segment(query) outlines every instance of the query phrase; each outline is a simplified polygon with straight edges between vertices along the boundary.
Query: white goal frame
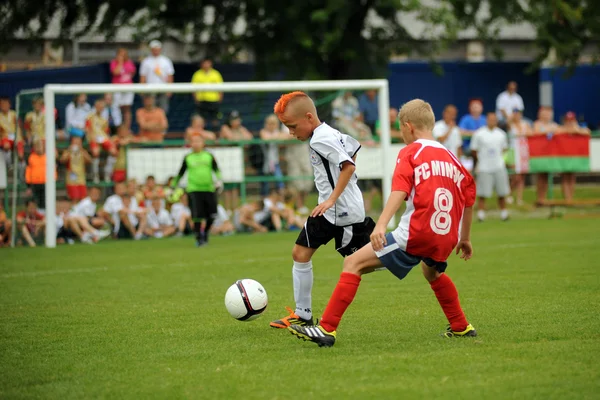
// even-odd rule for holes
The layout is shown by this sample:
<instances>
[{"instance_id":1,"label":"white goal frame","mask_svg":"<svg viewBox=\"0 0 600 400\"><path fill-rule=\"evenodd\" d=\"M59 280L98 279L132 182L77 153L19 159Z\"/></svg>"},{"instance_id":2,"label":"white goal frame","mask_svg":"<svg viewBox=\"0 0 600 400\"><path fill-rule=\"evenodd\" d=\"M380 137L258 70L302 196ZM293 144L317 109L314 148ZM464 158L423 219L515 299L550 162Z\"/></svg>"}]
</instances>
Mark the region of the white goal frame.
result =
<instances>
[{"instance_id":1,"label":"white goal frame","mask_svg":"<svg viewBox=\"0 0 600 400\"><path fill-rule=\"evenodd\" d=\"M79 93L94 94L121 92L148 93L190 93L208 91L229 93L234 92L288 92L296 90L309 91L354 90L378 89L378 100L381 152L383 171L383 198L385 203L391 191L391 181L394 166L390 152L391 143L389 113L389 84L387 79L311 81L279 81L257 82L228 82L221 84L194 84L188 83L156 84L49 84L44 86L43 92L45 107L45 126L47 166L46 171L46 219L45 242L46 247L51 248L56 247L56 182L54 174L55 168L55 127L54 118L55 94L75 94ZM392 218L391 224L395 223Z\"/></svg>"}]
</instances>

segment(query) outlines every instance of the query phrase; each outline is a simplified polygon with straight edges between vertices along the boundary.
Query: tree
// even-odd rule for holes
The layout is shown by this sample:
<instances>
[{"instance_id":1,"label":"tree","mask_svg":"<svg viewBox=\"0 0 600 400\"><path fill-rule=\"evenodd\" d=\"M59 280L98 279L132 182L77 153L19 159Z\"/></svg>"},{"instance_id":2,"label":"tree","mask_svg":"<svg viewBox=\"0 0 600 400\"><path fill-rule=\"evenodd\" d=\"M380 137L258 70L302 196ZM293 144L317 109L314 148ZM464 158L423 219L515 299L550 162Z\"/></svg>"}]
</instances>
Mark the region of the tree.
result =
<instances>
[{"instance_id":1,"label":"tree","mask_svg":"<svg viewBox=\"0 0 600 400\"><path fill-rule=\"evenodd\" d=\"M425 6L418 0L307 0L292 2L277 0L129 0L5 0L0 7L0 32L4 38L13 38L16 32L27 38L40 38L47 30L52 18L59 19L61 28L58 40L69 40L89 32L104 33L110 38L120 26L129 25L136 27L138 41L166 37L191 43L195 52L202 49L216 58L228 60L244 48L255 53L259 78L281 71L289 78L338 78L384 76L390 54L417 52L432 60L439 51L456 40L459 31L474 27L480 38L493 45L503 23L531 22L537 31L535 68L553 52L559 65L575 65L585 45L600 39L600 2L592 0L532 0L528 3L522 0L442 0ZM425 25L423 36L430 40L420 40L401 23L398 16L408 12Z\"/></svg>"}]
</instances>

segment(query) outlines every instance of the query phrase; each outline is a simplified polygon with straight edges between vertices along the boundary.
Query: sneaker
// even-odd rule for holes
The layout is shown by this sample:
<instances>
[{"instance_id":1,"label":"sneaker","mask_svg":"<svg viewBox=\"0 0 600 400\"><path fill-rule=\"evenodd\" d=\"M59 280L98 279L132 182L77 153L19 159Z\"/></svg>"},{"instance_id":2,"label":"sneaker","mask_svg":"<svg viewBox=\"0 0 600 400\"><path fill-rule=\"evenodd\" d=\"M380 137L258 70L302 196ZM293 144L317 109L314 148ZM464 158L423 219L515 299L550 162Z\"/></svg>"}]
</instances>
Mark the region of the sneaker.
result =
<instances>
[{"instance_id":1,"label":"sneaker","mask_svg":"<svg viewBox=\"0 0 600 400\"><path fill-rule=\"evenodd\" d=\"M196 247L202 247L208 244L207 243L207 242L201 239L197 239L196 242Z\"/></svg>"},{"instance_id":2,"label":"sneaker","mask_svg":"<svg viewBox=\"0 0 600 400\"><path fill-rule=\"evenodd\" d=\"M450 326L448 326L446 331L441 334L441 336L449 338L454 337L473 337L477 336L477 333L474 327L470 324L468 324L465 330L459 332L457 331L453 331Z\"/></svg>"},{"instance_id":3,"label":"sneaker","mask_svg":"<svg viewBox=\"0 0 600 400\"><path fill-rule=\"evenodd\" d=\"M137 232L134 236L134 240L138 241L139 239L140 241L143 237L143 233L141 232Z\"/></svg>"},{"instance_id":4,"label":"sneaker","mask_svg":"<svg viewBox=\"0 0 600 400\"><path fill-rule=\"evenodd\" d=\"M110 230L98 230L96 233L96 238L97 236L98 240L101 240L109 236L110 236L111 233Z\"/></svg>"},{"instance_id":5,"label":"sneaker","mask_svg":"<svg viewBox=\"0 0 600 400\"><path fill-rule=\"evenodd\" d=\"M292 334L296 336L300 339L307 341L311 341L317 343L321 347L330 347L334 345L336 338L336 331L331 332L327 332L321 325L311 326L304 326L292 325L287 328Z\"/></svg>"},{"instance_id":6,"label":"sneaker","mask_svg":"<svg viewBox=\"0 0 600 400\"><path fill-rule=\"evenodd\" d=\"M291 308L287 307L286 306L286 310L291 314L283 318L270 322L270 326L274 328L284 329L290 327L291 325L304 326L313 326L313 321L312 317L309 319L303 319L298 316Z\"/></svg>"},{"instance_id":7,"label":"sneaker","mask_svg":"<svg viewBox=\"0 0 600 400\"><path fill-rule=\"evenodd\" d=\"M93 244L95 243L93 239L93 236L89 233L87 232L83 234L81 238L81 242L89 244Z\"/></svg>"}]
</instances>

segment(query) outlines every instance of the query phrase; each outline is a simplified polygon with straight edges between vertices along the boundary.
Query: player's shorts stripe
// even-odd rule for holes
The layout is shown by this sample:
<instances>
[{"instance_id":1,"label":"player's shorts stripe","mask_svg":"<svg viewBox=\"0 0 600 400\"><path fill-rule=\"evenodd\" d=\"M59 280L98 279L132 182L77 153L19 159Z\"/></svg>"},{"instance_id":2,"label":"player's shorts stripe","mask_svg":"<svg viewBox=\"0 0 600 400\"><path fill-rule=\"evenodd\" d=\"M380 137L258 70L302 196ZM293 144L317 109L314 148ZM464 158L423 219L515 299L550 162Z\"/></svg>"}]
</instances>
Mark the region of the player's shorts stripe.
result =
<instances>
[{"instance_id":1,"label":"player's shorts stripe","mask_svg":"<svg viewBox=\"0 0 600 400\"><path fill-rule=\"evenodd\" d=\"M383 248L382 250L378 251L375 252L378 258L379 257L380 258L393 251L399 249L399 247L398 243L393 243Z\"/></svg>"},{"instance_id":2,"label":"player's shorts stripe","mask_svg":"<svg viewBox=\"0 0 600 400\"><path fill-rule=\"evenodd\" d=\"M307 222L305 222L304 227L304 229L306 237L307 243L307 245L310 249L310 241L308 233Z\"/></svg>"}]
</instances>

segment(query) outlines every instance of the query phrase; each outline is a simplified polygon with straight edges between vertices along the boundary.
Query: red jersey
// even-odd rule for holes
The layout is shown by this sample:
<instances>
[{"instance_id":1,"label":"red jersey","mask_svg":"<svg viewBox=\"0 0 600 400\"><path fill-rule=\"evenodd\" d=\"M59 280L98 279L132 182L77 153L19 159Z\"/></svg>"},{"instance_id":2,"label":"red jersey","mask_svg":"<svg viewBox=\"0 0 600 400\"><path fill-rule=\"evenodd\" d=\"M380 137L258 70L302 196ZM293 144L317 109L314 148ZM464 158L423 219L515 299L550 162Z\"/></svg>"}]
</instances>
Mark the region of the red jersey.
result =
<instances>
[{"instance_id":1,"label":"red jersey","mask_svg":"<svg viewBox=\"0 0 600 400\"><path fill-rule=\"evenodd\" d=\"M397 228L392 233L400 248L410 254L422 257L428 257L436 261L445 262L458 243L464 208L474 204L476 196L476 188L473 178L452 153L437 141L420 139L402 149L399 153L392 183L392 191L403 191L407 193L406 209Z\"/></svg>"},{"instance_id":2,"label":"red jersey","mask_svg":"<svg viewBox=\"0 0 600 400\"><path fill-rule=\"evenodd\" d=\"M17 213L16 217L23 220L26 225L28 230L31 232L33 232L35 228L35 222L38 221L42 221L45 219L44 215L36 211L35 213L31 214L30 214L25 211L22 211Z\"/></svg>"}]
</instances>

